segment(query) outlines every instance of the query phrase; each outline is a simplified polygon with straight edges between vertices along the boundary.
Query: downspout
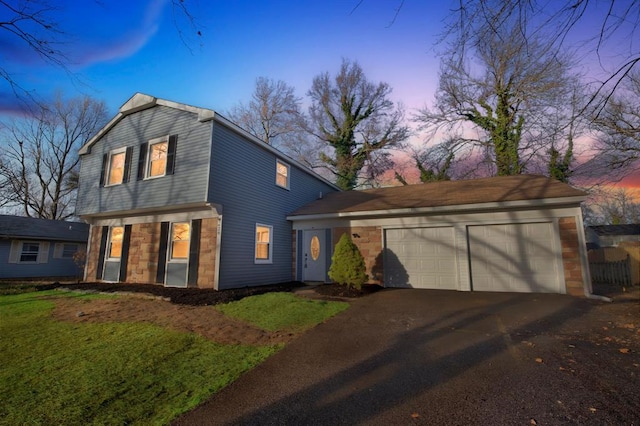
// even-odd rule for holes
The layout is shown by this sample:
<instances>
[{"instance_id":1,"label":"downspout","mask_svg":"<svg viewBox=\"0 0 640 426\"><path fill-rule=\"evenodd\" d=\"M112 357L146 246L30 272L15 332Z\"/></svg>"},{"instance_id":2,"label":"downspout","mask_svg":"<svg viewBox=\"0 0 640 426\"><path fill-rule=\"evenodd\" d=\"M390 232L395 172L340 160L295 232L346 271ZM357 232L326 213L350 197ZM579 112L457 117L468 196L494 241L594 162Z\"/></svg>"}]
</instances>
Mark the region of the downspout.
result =
<instances>
[{"instance_id":1,"label":"downspout","mask_svg":"<svg viewBox=\"0 0 640 426\"><path fill-rule=\"evenodd\" d=\"M592 291L592 283L589 266L585 232L581 208L577 206L578 213L577 217L580 221L576 223L577 230L579 250L583 280L584 294L587 299L603 301L604 302L612 302L611 298L605 296L593 294Z\"/></svg>"}]
</instances>

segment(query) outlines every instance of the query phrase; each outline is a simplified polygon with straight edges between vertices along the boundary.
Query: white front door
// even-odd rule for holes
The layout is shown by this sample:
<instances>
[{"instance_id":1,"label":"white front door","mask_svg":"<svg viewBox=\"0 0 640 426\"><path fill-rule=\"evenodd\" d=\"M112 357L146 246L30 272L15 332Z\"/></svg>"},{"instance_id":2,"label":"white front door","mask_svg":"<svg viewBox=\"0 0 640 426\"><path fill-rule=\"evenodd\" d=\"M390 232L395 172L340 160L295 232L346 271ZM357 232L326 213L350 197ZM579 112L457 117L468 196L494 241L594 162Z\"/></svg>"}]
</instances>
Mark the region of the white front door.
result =
<instances>
[{"instance_id":1,"label":"white front door","mask_svg":"<svg viewBox=\"0 0 640 426\"><path fill-rule=\"evenodd\" d=\"M325 282L327 270L326 247L326 238L325 229L320 230L309 230L303 231L302 252L303 281L308 281Z\"/></svg>"}]
</instances>

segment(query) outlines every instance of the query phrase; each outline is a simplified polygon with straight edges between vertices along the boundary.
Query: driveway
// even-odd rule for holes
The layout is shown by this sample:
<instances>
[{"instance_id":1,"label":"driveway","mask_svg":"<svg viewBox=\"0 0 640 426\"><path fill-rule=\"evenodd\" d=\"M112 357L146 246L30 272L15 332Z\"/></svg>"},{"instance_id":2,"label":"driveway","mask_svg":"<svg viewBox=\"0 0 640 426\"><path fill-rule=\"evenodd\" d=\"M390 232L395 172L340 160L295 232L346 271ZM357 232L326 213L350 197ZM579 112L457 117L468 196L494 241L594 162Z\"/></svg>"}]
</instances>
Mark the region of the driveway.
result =
<instances>
[{"instance_id":1,"label":"driveway","mask_svg":"<svg viewBox=\"0 0 640 426\"><path fill-rule=\"evenodd\" d=\"M640 424L640 336L638 332L640 311L637 297L611 304L561 295L541 294L474 293L447 291L390 289L356 300L350 309L291 342L280 352L175 422L180 425L227 424L381 424L502 424L539 425L567 423L584 424Z\"/></svg>"}]
</instances>

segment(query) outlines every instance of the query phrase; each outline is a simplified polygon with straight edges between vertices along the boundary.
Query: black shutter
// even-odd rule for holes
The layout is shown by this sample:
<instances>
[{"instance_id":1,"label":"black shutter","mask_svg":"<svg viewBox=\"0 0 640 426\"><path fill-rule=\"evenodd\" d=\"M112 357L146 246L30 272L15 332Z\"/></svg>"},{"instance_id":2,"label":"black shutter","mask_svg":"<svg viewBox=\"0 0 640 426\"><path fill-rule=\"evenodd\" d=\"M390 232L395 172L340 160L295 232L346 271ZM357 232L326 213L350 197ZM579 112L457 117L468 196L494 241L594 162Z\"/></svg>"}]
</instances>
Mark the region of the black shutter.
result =
<instances>
[{"instance_id":1,"label":"black shutter","mask_svg":"<svg viewBox=\"0 0 640 426\"><path fill-rule=\"evenodd\" d=\"M129 250L131 233L131 229L132 225L125 225L123 238L122 245L122 250L121 254L119 275L118 282L126 282L126 278L128 262L128 254Z\"/></svg>"},{"instance_id":2,"label":"black shutter","mask_svg":"<svg viewBox=\"0 0 640 426\"><path fill-rule=\"evenodd\" d=\"M108 153L103 155L101 170L100 180L99 184L100 186L104 186L105 184L106 170L109 157Z\"/></svg>"},{"instance_id":3,"label":"black shutter","mask_svg":"<svg viewBox=\"0 0 640 426\"><path fill-rule=\"evenodd\" d=\"M168 146L167 158L166 175L170 175L174 174L175 166L175 157L177 142L177 135L172 135L169 137Z\"/></svg>"},{"instance_id":4,"label":"black shutter","mask_svg":"<svg viewBox=\"0 0 640 426\"><path fill-rule=\"evenodd\" d=\"M197 286L199 259L200 243L201 225L202 219L196 219L191 222L191 227L190 244L188 265L188 281L187 279L188 286Z\"/></svg>"},{"instance_id":5,"label":"black shutter","mask_svg":"<svg viewBox=\"0 0 640 426\"><path fill-rule=\"evenodd\" d=\"M122 182L125 183L129 182L130 178L131 166L132 155L133 151L133 147L127 147L126 150L125 156L124 171L123 178Z\"/></svg>"},{"instance_id":6,"label":"black shutter","mask_svg":"<svg viewBox=\"0 0 640 426\"><path fill-rule=\"evenodd\" d=\"M148 143L144 143L140 145L140 149L138 161L137 178L137 180L143 180L145 176L146 155L148 147Z\"/></svg>"},{"instance_id":7,"label":"black shutter","mask_svg":"<svg viewBox=\"0 0 640 426\"><path fill-rule=\"evenodd\" d=\"M96 279L102 279L104 265L105 255L109 230L108 226L101 227L102 232L98 258L96 270Z\"/></svg>"},{"instance_id":8,"label":"black shutter","mask_svg":"<svg viewBox=\"0 0 640 426\"><path fill-rule=\"evenodd\" d=\"M169 231L169 222L162 222L161 227L160 242L158 258L158 263L156 279L156 283L164 283L164 278L166 266L167 258L167 254Z\"/></svg>"}]
</instances>

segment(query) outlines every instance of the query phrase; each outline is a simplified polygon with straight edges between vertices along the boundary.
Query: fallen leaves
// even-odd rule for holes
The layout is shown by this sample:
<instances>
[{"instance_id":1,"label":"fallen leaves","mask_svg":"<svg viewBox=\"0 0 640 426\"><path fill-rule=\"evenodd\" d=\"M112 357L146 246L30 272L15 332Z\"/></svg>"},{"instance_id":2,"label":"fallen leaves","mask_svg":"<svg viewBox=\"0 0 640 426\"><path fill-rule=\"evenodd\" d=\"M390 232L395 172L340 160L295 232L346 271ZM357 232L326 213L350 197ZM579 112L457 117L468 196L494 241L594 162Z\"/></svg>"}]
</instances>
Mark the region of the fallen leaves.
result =
<instances>
[{"instance_id":1,"label":"fallen leaves","mask_svg":"<svg viewBox=\"0 0 640 426\"><path fill-rule=\"evenodd\" d=\"M620 348L619 351L620 353L627 354L631 351L630 350L629 348Z\"/></svg>"},{"instance_id":2,"label":"fallen leaves","mask_svg":"<svg viewBox=\"0 0 640 426\"><path fill-rule=\"evenodd\" d=\"M537 358L534 360L538 363L543 363L543 359L538 357L539 358Z\"/></svg>"}]
</instances>

